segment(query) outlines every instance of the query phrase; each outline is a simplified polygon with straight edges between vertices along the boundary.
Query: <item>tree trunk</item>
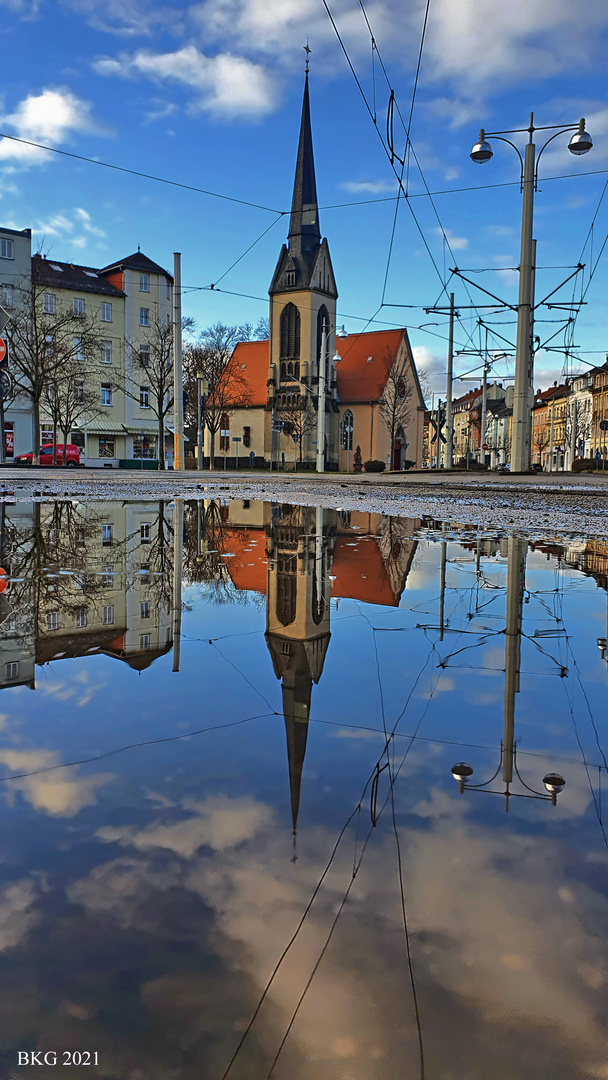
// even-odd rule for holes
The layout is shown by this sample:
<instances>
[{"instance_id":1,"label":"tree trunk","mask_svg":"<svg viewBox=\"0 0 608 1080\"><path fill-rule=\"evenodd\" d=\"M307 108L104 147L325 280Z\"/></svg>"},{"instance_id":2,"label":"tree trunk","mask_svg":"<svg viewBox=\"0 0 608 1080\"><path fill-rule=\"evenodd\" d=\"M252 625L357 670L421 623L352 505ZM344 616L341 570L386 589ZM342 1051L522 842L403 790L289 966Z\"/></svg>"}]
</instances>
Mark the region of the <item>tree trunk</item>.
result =
<instances>
[{"instance_id":1,"label":"tree trunk","mask_svg":"<svg viewBox=\"0 0 608 1080\"><path fill-rule=\"evenodd\" d=\"M66 465L67 455L67 444L69 433L69 431L63 431L63 442L62 459L62 463L64 467Z\"/></svg>"},{"instance_id":2,"label":"tree trunk","mask_svg":"<svg viewBox=\"0 0 608 1080\"><path fill-rule=\"evenodd\" d=\"M33 428L33 464L40 465L40 404L38 399L34 398L32 400Z\"/></svg>"},{"instance_id":3,"label":"tree trunk","mask_svg":"<svg viewBox=\"0 0 608 1080\"><path fill-rule=\"evenodd\" d=\"M164 470L165 468L164 439L164 419L161 415L159 418L159 446L158 451L159 469ZM142 446L141 450L142 456L142 469L143 467L143 437L142 440Z\"/></svg>"},{"instance_id":4,"label":"tree trunk","mask_svg":"<svg viewBox=\"0 0 608 1080\"><path fill-rule=\"evenodd\" d=\"M215 443L215 431L210 430L210 460L209 469L212 470L214 469Z\"/></svg>"},{"instance_id":5,"label":"tree trunk","mask_svg":"<svg viewBox=\"0 0 608 1080\"><path fill-rule=\"evenodd\" d=\"M56 419L53 422L53 465L56 466L57 464L57 434L58 428Z\"/></svg>"}]
</instances>

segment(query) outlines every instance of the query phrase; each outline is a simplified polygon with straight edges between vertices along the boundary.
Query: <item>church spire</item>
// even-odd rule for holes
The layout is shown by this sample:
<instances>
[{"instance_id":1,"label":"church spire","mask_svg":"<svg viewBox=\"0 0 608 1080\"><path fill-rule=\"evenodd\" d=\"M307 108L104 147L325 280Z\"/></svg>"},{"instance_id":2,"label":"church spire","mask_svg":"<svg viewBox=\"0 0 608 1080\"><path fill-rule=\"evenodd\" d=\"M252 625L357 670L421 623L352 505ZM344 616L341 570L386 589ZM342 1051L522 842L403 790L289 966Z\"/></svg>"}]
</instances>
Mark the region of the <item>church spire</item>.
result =
<instances>
[{"instance_id":1,"label":"church spire","mask_svg":"<svg viewBox=\"0 0 608 1080\"><path fill-rule=\"evenodd\" d=\"M309 255L318 248L321 240L318 216L318 208L310 115L308 72L306 72L299 143L294 185L289 234L289 246L291 254L302 254Z\"/></svg>"}]
</instances>

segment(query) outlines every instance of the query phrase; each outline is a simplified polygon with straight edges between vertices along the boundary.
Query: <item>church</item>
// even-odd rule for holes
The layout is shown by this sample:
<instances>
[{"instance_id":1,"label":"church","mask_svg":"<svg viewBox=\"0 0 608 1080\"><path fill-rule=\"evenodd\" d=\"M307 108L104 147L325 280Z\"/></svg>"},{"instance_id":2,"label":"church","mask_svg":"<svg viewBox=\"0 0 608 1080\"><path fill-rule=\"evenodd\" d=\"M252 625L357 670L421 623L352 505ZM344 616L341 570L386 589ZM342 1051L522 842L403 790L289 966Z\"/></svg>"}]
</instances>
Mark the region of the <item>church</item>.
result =
<instances>
[{"instance_id":1,"label":"church","mask_svg":"<svg viewBox=\"0 0 608 1080\"><path fill-rule=\"evenodd\" d=\"M306 75L288 239L282 247L270 286L269 340L238 343L225 370L225 377L239 387L237 404L222 416L219 454L215 450L214 467L235 467L238 462L261 468L316 469L320 460L324 471L353 471L359 462L380 461L390 471L422 466L425 403L406 329L394 329L348 334L336 325L337 288L327 239L321 237L313 150L308 71ZM211 451L209 431L205 432L205 455Z\"/></svg>"}]
</instances>

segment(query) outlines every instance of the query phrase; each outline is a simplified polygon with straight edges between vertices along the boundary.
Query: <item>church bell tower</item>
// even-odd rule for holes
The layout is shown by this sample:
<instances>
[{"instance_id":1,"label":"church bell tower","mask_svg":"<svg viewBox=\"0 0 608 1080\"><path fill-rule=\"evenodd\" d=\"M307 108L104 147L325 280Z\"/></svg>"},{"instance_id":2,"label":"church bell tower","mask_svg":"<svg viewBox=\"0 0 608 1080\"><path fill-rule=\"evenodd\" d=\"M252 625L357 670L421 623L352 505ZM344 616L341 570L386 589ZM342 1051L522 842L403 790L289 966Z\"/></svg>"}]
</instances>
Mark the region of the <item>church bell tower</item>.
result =
<instances>
[{"instance_id":1,"label":"church bell tower","mask_svg":"<svg viewBox=\"0 0 608 1080\"><path fill-rule=\"evenodd\" d=\"M304 466L315 468L317 445L317 408L325 408L325 469L338 469L338 410L335 369L332 359L335 353L336 308L337 292L327 240L321 237L319 221L310 114L308 71L306 71L303 103L288 240L282 247L270 288L270 359L265 450L267 456L284 453L287 465L297 459ZM324 402L319 401L319 370L325 373ZM321 356L324 327L326 344L325 357Z\"/></svg>"}]
</instances>

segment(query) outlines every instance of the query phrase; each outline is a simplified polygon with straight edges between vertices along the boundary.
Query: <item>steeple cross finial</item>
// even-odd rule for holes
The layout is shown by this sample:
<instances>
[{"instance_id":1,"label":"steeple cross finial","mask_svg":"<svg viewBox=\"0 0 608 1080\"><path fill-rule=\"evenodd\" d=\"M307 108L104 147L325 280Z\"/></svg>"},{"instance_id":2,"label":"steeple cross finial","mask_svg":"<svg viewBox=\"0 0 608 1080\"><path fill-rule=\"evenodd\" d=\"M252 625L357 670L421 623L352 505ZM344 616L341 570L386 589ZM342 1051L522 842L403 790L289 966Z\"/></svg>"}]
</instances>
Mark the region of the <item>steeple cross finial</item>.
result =
<instances>
[{"instance_id":1,"label":"steeple cross finial","mask_svg":"<svg viewBox=\"0 0 608 1080\"><path fill-rule=\"evenodd\" d=\"M308 75L309 73L309 56L312 51L309 46L308 38L307 43L303 48L306 53L306 59L305 74Z\"/></svg>"}]
</instances>

